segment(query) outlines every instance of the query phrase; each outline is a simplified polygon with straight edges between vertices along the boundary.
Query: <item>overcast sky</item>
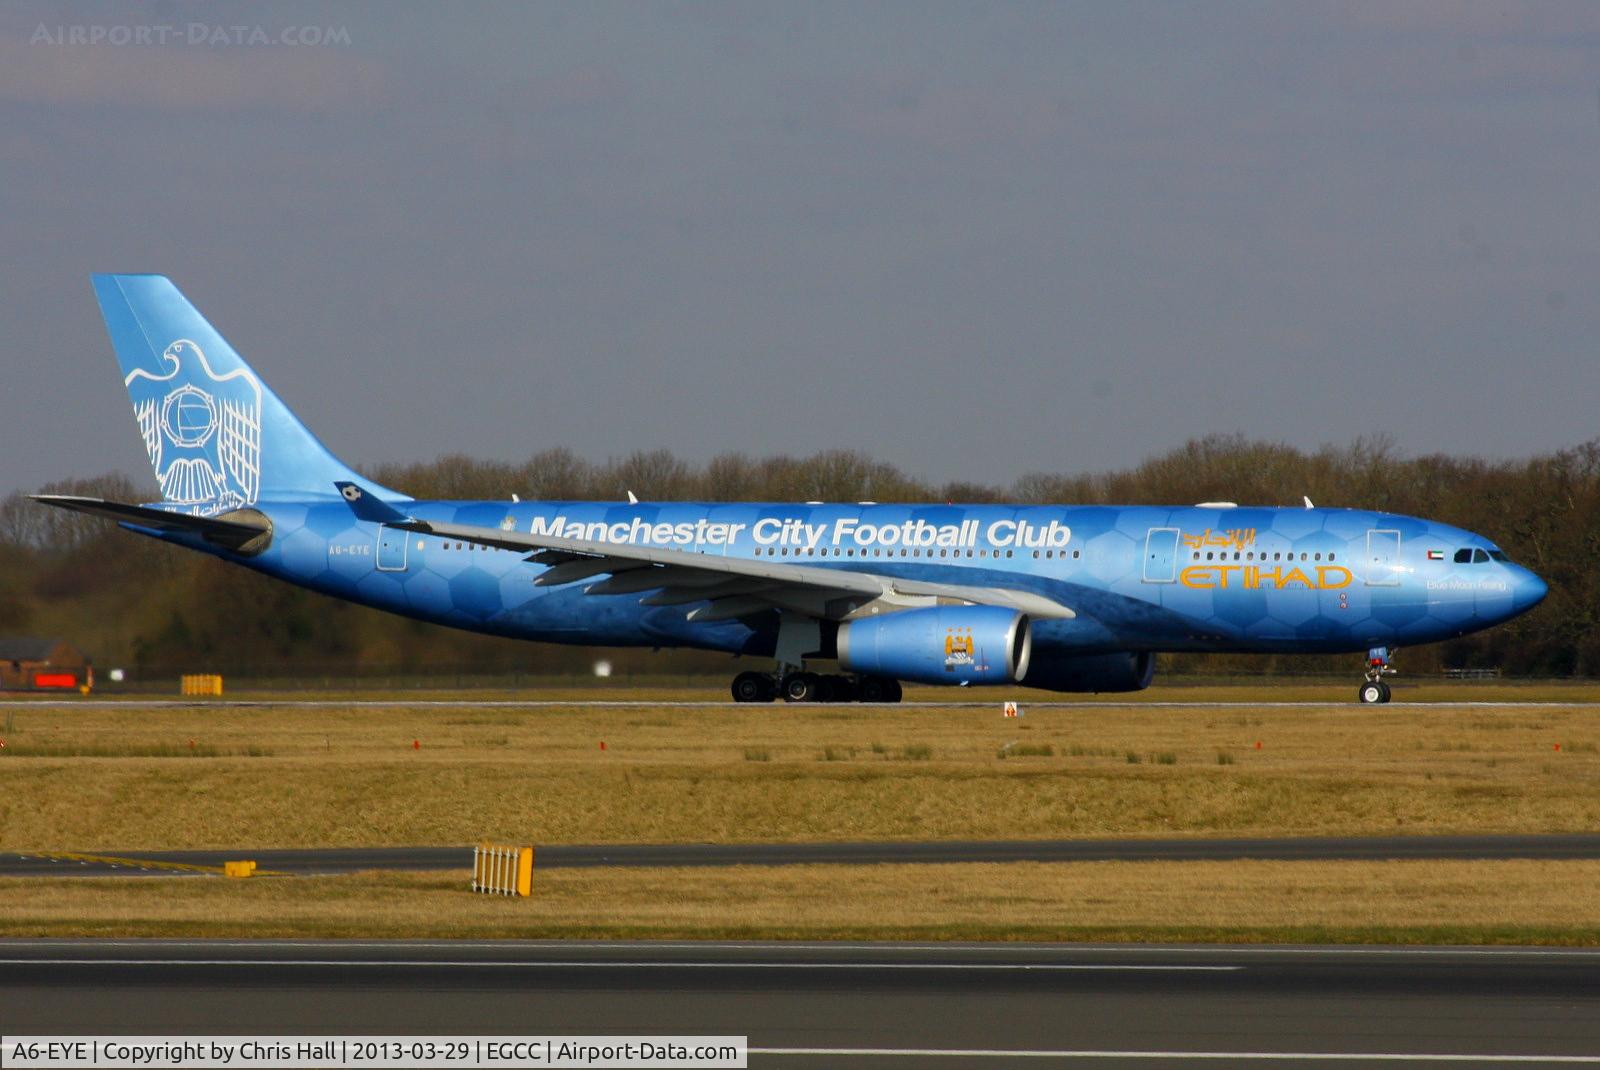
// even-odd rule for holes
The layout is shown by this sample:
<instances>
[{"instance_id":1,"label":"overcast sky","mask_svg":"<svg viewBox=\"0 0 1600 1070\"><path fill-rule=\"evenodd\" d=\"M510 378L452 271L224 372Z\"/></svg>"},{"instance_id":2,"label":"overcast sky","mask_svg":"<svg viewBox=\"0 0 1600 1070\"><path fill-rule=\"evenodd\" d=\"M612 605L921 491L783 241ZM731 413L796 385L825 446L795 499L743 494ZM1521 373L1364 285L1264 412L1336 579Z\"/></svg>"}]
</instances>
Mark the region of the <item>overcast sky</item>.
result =
<instances>
[{"instance_id":1,"label":"overcast sky","mask_svg":"<svg viewBox=\"0 0 1600 1070\"><path fill-rule=\"evenodd\" d=\"M1231 431L1306 447L1388 432L1407 453L1531 454L1600 436L1600 4L1053 4L809 3L363 6L7 3L0 14L0 492L116 469L145 474L143 451L87 278L95 270L167 273L329 446L354 465L463 453L512 461L561 444L596 458L663 446L689 459L857 447L925 478L1008 482L1028 470L1079 471L1126 465L1201 434ZM73 30L137 30L164 44L71 44ZM334 37L334 44L237 44L235 26L260 39Z\"/></svg>"}]
</instances>

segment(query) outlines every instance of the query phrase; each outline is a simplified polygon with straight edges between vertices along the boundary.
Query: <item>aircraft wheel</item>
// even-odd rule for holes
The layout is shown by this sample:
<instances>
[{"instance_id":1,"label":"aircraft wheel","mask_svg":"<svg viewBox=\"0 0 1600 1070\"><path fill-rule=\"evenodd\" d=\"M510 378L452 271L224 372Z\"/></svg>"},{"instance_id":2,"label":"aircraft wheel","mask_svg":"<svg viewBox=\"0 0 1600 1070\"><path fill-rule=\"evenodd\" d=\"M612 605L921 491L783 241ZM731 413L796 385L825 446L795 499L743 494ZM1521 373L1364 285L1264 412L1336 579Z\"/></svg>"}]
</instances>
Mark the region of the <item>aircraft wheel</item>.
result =
<instances>
[{"instance_id":1,"label":"aircraft wheel","mask_svg":"<svg viewBox=\"0 0 1600 1070\"><path fill-rule=\"evenodd\" d=\"M742 703L753 703L770 702L774 696L773 684L764 674L753 672L744 672L734 678L731 689L734 701Z\"/></svg>"},{"instance_id":2,"label":"aircraft wheel","mask_svg":"<svg viewBox=\"0 0 1600 1070\"><path fill-rule=\"evenodd\" d=\"M867 676L860 680L857 690L857 697L860 702L867 703L883 703L888 701L888 681L881 677Z\"/></svg>"},{"instance_id":3,"label":"aircraft wheel","mask_svg":"<svg viewBox=\"0 0 1600 1070\"><path fill-rule=\"evenodd\" d=\"M1382 703L1388 703L1391 699L1391 690L1389 685L1385 682L1380 680L1378 683L1382 693L1379 701Z\"/></svg>"},{"instance_id":4,"label":"aircraft wheel","mask_svg":"<svg viewBox=\"0 0 1600 1070\"><path fill-rule=\"evenodd\" d=\"M900 703L903 698L903 689L901 683L897 680L890 679L886 681L888 685L886 701L892 703Z\"/></svg>"},{"instance_id":5,"label":"aircraft wheel","mask_svg":"<svg viewBox=\"0 0 1600 1070\"><path fill-rule=\"evenodd\" d=\"M1366 681L1361 687L1358 694L1360 702L1364 704L1378 704L1388 700L1388 688L1380 681Z\"/></svg>"},{"instance_id":6,"label":"aircraft wheel","mask_svg":"<svg viewBox=\"0 0 1600 1070\"><path fill-rule=\"evenodd\" d=\"M816 674L802 672L791 674L782 681L782 695L785 701L793 703L818 701L821 681Z\"/></svg>"},{"instance_id":7,"label":"aircraft wheel","mask_svg":"<svg viewBox=\"0 0 1600 1070\"><path fill-rule=\"evenodd\" d=\"M857 700L857 688L855 682L849 678L841 675L830 675L823 678L826 685L826 690L823 698L824 702L852 702Z\"/></svg>"}]
</instances>

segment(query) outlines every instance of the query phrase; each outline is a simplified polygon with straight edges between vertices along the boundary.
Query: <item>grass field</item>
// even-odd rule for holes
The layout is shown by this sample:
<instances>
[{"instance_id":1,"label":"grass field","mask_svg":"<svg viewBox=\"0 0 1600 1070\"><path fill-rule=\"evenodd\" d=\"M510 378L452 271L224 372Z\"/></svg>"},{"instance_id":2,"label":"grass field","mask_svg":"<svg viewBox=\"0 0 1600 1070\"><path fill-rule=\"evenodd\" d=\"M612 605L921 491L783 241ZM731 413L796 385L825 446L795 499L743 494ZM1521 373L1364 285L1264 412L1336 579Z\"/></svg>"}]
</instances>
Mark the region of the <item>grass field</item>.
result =
<instances>
[{"instance_id":1,"label":"grass field","mask_svg":"<svg viewBox=\"0 0 1600 1070\"><path fill-rule=\"evenodd\" d=\"M930 704L980 693L914 692L903 706L670 706L669 701L720 701L716 691L473 694L483 705L431 707L415 692L378 705L352 705L352 695L323 694L307 705L59 706L0 699L0 850L123 850L509 842L556 843L1595 831L1600 822L1600 707L1600 687L1466 683L1403 688L1387 708L1352 704L1345 681L1277 684L1182 686L1045 707L1022 695L1025 718L1002 719L999 694L979 707ZM311 879L0 880L0 935L473 936L1266 940L1600 943L1600 862L1353 862L1121 863L539 871L532 902L472 897L465 874L371 874ZM551 700L549 707L488 706L504 698ZM644 705L576 706L593 697ZM1237 706L1160 705L1216 701Z\"/></svg>"},{"instance_id":2,"label":"grass field","mask_svg":"<svg viewBox=\"0 0 1600 1070\"><path fill-rule=\"evenodd\" d=\"M1478 700L1589 701L1597 689L1458 685L1398 694L1441 700L1427 705L1166 706L1103 700L1032 710L1016 721L1000 718L998 701L979 707L928 706L922 693L903 706L501 707L352 706L333 698L306 707L194 705L170 708L0 705L0 849L97 850L473 843L485 839L548 843L1579 831L1600 829L1600 708L1575 705L1479 707L1449 700L1465 691ZM1137 697L1174 700L1327 700L1327 685L1155 689Z\"/></svg>"},{"instance_id":3,"label":"grass field","mask_svg":"<svg viewBox=\"0 0 1600 1070\"><path fill-rule=\"evenodd\" d=\"M1146 940L1283 942L1600 944L1600 862L1403 862L1245 862L746 867L725 869L577 869L536 871L534 897L518 901L471 894L468 872L245 880L186 878L0 880L0 936L420 937L477 938Z\"/></svg>"}]
</instances>

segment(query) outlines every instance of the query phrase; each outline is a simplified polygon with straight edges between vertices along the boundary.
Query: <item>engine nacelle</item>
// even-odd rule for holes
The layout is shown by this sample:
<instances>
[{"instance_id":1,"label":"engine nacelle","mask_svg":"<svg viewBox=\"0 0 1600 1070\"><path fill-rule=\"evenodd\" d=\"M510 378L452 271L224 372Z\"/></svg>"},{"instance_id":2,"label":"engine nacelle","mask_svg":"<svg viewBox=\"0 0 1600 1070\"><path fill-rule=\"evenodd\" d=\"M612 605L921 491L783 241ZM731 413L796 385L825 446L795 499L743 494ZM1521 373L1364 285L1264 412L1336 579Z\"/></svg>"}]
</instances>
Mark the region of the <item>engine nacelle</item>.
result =
<instances>
[{"instance_id":1,"label":"engine nacelle","mask_svg":"<svg viewBox=\"0 0 1600 1070\"><path fill-rule=\"evenodd\" d=\"M1151 684L1154 670L1154 655L1149 652L1120 652L1111 654L1042 658L1033 661L1022 682L1026 686L1061 692L1123 692L1143 690Z\"/></svg>"},{"instance_id":2,"label":"engine nacelle","mask_svg":"<svg viewBox=\"0 0 1600 1070\"><path fill-rule=\"evenodd\" d=\"M848 671L928 684L998 684L1018 682L1027 673L1033 644L1028 616L1016 610L993 606L950 606L907 610L841 623L836 637L839 665Z\"/></svg>"}]
</instances>

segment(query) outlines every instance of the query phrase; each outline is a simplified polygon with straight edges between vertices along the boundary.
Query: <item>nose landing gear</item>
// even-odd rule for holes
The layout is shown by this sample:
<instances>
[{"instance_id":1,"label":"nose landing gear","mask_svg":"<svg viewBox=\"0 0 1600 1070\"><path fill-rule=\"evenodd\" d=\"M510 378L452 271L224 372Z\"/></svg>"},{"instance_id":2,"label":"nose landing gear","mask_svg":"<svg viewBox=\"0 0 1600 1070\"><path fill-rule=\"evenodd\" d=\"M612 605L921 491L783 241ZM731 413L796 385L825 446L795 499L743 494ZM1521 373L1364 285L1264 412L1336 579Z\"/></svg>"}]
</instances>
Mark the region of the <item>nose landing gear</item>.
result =
<instances>
[{"instance_id":1,"label":"nose landing gear","mask_svg":"<svg viewBox=\"0 0 1600 1070\"><path fill-rule=\"evenodd\" d=\"M1358 693L1359 701L1364 704L1375 704L1386 703L1391 700L1391 689L1382 677L1396 673L1390 665L1391 658L1390 651L1385 647L1370 648L1368 654L1365 681L1361 686Z\"/></svg>"}]
</instances>

